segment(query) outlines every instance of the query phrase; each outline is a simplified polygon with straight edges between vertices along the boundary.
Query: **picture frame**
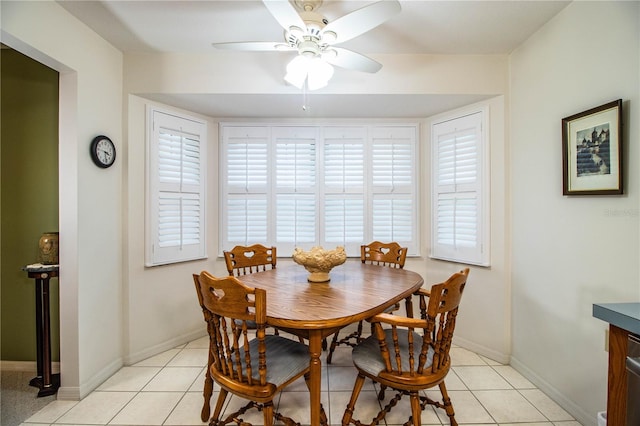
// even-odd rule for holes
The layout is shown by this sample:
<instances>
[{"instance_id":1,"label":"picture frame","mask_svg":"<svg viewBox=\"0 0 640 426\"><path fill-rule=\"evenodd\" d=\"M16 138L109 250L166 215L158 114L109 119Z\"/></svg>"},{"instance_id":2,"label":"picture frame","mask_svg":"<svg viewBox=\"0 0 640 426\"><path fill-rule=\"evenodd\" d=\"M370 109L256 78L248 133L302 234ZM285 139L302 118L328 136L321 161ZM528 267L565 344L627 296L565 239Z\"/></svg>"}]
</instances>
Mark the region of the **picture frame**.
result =
<instances>
[{"instance_id":1,"label":"picture frame","mask_svg":"<svg viewBox=\"0 0 640 426\"><path fill-rule=\"evenodd\" d=\"M563 175L563 195L615 195L623 193L622 108L622 100L619 99L562 119Z\"/></svg>"}]
</instances>

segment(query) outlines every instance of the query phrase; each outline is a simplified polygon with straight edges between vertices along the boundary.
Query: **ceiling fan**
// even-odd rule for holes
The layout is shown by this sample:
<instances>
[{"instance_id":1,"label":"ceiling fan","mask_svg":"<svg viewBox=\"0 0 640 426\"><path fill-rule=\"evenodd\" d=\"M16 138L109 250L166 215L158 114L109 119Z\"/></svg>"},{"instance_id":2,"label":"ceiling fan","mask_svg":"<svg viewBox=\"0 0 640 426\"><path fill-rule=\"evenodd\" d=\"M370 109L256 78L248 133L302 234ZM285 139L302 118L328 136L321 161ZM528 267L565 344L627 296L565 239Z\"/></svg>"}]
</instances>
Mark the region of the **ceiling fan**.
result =
<instances>
[{"instance_id":1,"label":"ceiling fan","mask_svg":"<svg viewBox=\"0 0 640 426\"><path fill-rule=\"evenodd\" d=\"M220 49L250 51L295 51L299 54L288 65L285 80L299 88L306 86L310 91L326 86L333 73L332 65L364 72L375 73L382 67L380 63L362 54L336 45L356 37L376 27L400 12L401 6L397 0L383 0L370 4L330 22L316 10L322 5L322 0L294 0L295 5L286 0L263 0L264 5L284 29L284 41L270 41L212 43L214 47Z\"/></svg>"}]
</instances>

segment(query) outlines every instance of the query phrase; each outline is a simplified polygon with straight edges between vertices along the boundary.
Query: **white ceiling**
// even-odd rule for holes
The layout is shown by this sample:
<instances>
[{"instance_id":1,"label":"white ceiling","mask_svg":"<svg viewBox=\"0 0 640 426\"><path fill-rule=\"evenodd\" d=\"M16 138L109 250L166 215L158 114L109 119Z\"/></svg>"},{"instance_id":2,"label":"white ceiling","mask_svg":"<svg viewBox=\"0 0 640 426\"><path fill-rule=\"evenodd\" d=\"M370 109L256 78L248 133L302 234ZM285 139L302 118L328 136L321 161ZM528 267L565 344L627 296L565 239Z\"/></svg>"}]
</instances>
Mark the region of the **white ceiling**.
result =
<instances>
[{"instance_id":1,"label":"white ceiling","mask_svg":"<svg viewBox=\"0 0 640 426\"><path fill-rule=\"evenodd\" d=\"M237 41L283 41L283 30L261 2L253 0L147 1L95 0L87 1L57 0L63 7L123 52L172 52L215 53L211 43ZM378 27L340 45L363 54L509 54L567 5L568 1L515 0L507 1L401 0L402 11ZM301 111L302 99L292 95L223 95L213 94L187 95L147 94L152 99L215 117L295 117L312 115L318 117L424 117L481 100L480 96L442 95L314 95L309 99L310 111ZM373 2L325 0L318 10L330 21Z\"/></svg>"}]
</instances>

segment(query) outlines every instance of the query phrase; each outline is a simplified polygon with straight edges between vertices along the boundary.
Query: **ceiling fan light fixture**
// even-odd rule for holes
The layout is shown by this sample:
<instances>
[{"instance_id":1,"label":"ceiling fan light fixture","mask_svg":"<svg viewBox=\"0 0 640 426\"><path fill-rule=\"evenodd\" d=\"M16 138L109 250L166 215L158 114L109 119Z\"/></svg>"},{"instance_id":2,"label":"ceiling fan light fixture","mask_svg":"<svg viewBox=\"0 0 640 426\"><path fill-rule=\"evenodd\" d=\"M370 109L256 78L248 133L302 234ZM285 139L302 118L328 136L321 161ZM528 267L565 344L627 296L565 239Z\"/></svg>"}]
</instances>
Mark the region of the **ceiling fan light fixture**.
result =
<instances>
[{"instance_id":1,"label":"ceiling fan light fixture","mask_svg":"<svg viewBox=\"0 0 640 426\"><path fill-rule=\"evenodd\" d=\"M326 86L333 75L334 71L333 67L319 57L308 57L300 54L287 64L287 73L284 78L287 82L300 89L302 89L306 81L308 91L316 90Z\"/></svg>"},{"instance_id":2,"label":"ceiling fan light fixture","mask_svg":"<svg viewBox=\"0 0 640 426\"><path fill-rule=\"evenodd\" d=\"M307 85L309 90L316 90L322 88L326 86L333 75L334 69L331 65L320 58L311 59L307 77Z\"/></svg>"},{"instance_id":3,"label":"ceiling fan light fixture","mask_svg":"<svg viewBox=\"0 0 640 426\"><path fill-rule=\"evenodd\" d=\"M309 66L308 63L310 59L302 55L298 55L291 61L289 63L286 68L287 72L284 78L287 82L300 89L302 88L307 77L308 69Z\"/></svg>"}]
</instances>

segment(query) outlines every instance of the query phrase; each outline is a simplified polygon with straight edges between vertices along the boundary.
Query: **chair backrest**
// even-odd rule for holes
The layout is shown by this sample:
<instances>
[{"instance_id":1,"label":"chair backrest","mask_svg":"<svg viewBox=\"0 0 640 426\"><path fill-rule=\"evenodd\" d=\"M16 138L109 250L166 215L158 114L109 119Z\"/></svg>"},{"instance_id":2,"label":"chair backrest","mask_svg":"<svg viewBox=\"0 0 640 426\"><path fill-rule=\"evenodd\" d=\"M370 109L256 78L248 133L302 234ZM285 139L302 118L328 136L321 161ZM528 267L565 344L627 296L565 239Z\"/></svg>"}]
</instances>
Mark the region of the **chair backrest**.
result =
<instances>
[{"instance_id":1,"label":"chair backrest","mask_svg":"<svg viewBox=\"0 0 640 426\"><path fill-rule=\"evenodd\" d=\"M407 247L401 247L397 242L384 243L375 241L369 244L361 246L361 259L362 263L367 263L403 269L407 253Z\"/></svg>"},{"instance_id":2,"label":"chair backrest","mask_svg":"<svg viewBox=\"0 0 640 426\"><path fill-rule=\"evenodd\" d=\"M391 325L390 329L391 339L387 335L380 322L374 322L374 330L380 343L382 356L386 367L386 375L410 377L425 375L433 377L434 375L444 377L450 368L450 357L449 353L454 332L459 305L469 272L469 268L454 274L444 282L432 286L428 296L420 294L420 304L421 318L404 318L391 315L384 322ZM415 333L415 330L422 328L422 333ZM419 334L423 336L421 340Z\"/></svg>"},{"instance_id":3,"label":"chair backrest","mask_svg":"<svg viewBox=\"0 0 640 426\"><path fill-rule=\"evenodd\" d=\"M216 381L230 385L237 389L250 393L250 387L268 386L267 378L265 334L266 312L266 290L247 287L235 277L216 278L207 272L203 272L199 275L193 275L198 296L204 315L210 340L209 350L212 361L211 374ZM248 320L257 323L256 338L250 345L253 336L249 335L248 331L253 329L247 325Z\"/></svg>"},{"instance_id":4,"label":"chair backrest","mask_svg":"<svg viewBox=\"0 0 640 426\"><path fill-rule=\"evenodd\" d=\"M256 244L249 246L236 246L229 251L223 251L226 265L229 275L240 276L256 272L264 271L276 268L277 256L276 247L266 247L260 244Z\"/></svg>"}]
</instances>

